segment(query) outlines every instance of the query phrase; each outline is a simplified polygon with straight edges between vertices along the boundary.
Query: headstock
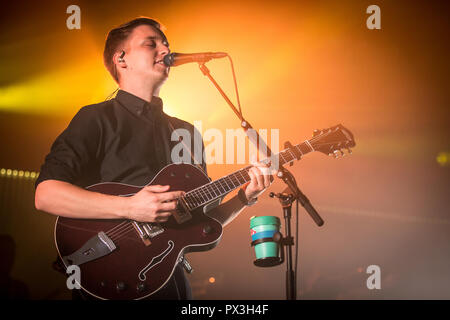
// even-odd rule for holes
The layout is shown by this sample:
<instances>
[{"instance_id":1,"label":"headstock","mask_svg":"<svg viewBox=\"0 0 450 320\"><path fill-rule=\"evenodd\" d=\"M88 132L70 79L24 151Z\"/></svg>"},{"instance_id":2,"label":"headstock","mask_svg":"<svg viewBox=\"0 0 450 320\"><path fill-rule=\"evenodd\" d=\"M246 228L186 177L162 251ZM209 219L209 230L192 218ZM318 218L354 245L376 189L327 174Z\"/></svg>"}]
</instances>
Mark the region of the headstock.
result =
<instances>
[{"instance_id":1,"label":"headstock","mask_svg":"<svg viewBox=\"0 0 450 320\"><path fill-rule=\"evenodd\" d=\"M342 149L348 150L348 154L352 152L350 148L352 148L356 145L352 133L347 129L340 124L329 128L321 130L314 130L313 134L313 138L309 140L310 143L315 151L321 152L327 155L334 155L335 158L346 155Z\"/></svg>"}]
</instances>

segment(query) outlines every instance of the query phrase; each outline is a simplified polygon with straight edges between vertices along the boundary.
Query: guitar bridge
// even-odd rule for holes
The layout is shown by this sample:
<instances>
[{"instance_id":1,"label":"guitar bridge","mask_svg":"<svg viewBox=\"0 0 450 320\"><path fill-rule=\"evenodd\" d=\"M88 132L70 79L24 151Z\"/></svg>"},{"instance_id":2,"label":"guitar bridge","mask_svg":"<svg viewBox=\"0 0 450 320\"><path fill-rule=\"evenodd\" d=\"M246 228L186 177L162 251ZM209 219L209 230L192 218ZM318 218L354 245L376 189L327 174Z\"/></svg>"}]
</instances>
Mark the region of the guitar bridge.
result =
<instances>
[{"instance_id":1,"label":"guitar bridge","mask_svg":"<svg viewBox=\"0 0 450 320\"><path fill-rule=\"evenodd\" d=\"M145 246L149 246L151 243L151 242L148 235L140 224L139 222L133 221L132 224L138 234L145 245Z\"/></svg>"},{"instance_id":2,"label":"guitar bridge","mask_svg":"<svg viewBox=\"0 0 450 320\"><path fill-rule=\"evenodd\" d=\"M164 232L164 228L157 224L149 223L142 223L142 226L146 233L149 238L152 238Z\"/></svg>"},{"instance_id":3,"label":"guitar bridge","mask_svg":"<svg viewBox=\"0 0 450 320\"><path fill-rule=\"evenodd\" d=\"M165 231L163 227L161 225L157 224L149 223L145 223L133 221L132 224L135 229L139 235L141 239L146 246L148 246L152 243L150 239L164 232Z\"/></svg>"}]
</instances>

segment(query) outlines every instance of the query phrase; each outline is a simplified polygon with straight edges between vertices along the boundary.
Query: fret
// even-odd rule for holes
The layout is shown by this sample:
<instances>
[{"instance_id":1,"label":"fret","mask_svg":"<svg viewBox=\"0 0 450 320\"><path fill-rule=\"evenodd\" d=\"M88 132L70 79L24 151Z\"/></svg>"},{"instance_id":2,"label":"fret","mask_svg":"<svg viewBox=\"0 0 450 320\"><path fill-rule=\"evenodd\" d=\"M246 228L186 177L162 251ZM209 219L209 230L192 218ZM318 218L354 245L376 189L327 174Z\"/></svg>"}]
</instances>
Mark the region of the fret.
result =
<instances>
[{"instance_id":1,"label":"fret","mask_svg":"<svg viewBox=\"0 0 450 320\"><path fill-rule=\"evenodd\" d=\"M291 153L292 159L293 160L297 159L294 152L290 149L287 150Z\"/></svg>"},{"instance_id":2,"label":"fret","mask_svg":"<svg viewBox=\"0 0 450 320\"><path fill-rule=\"evenodd\" d=\"M227 176L229 182L233 185L232 190L235 186L234 180L233 178L233 174L231 174Z\"/></svg>"},{"instance_id":3,"label":"fret","mask_svg":"<svg viewBox=\"0 0 450 320\"><path fill-rule=\"evenodd\" d=\"M239 179L237 175L237 172L236 172L232 174L231 174L233 181L234 184L235 182L237 187L238 186L241 184Z\"/></svg>"},{"instance_id":4,"label":"fret","mask_svg":"<svg viewBox=\"0 0 450 320\"><path fill-rule=\"evenodd\" d=\"M199 200L199 204L201 204L204 200L203 196L199 189L199 188L195 190L194 193L198 200Z\"/></svg>"},{"instance_id":5,"label":"fret","mask_svg":"<svg viewBox=\"0 0 450 320\"><path fill-rule=\"evenodd\" d=\"M246 183L247 181L247 180L244 175L243 176L242 170L240 170L238 171L241 176L242 177L244 182L242 184Z\"/></svg>"},{"instance_id":6,"label":"fret","mask_svg":"<svg viewBox=\"0 0 450 320\"><path fill-rule=\"evenodd\" d=\"M220 193L215 192L217 191L213 188L215 187L214 183L210 183L208 186L209 190L211 190L211 192L215 198L216 196L217 198L218 194L220 195Z\"/></svg>"},{"instance_id":7,"label":"fret","mask_svg":"<svg viewBox=\"0 0 450 320\"><path fill-rule=\"evenodd\" d=\"M244 184L246 182L244 178L243 178L241 173L240 172L239 170L236 174L236 177L240 185Z\"/></svg>"},{"instance_id":8,"label":"fret","mask_svg":"<svg viewBox=\"0 0 450 320\"><path fill-rule=\"evenodd\" d=\"M197 198L195 194L195 192L192 192L190 196L191 198L191 200L195 207L196 206L199 204L199 203Z\"/></svg>"},{"instance_id":9,"label":"fret","mask_svg":"<svg viewBox=\"0 0 450 320\"><path fill-rule=\"evenodd\" d=\"M192 202L193 208L194 208L198 206L199 204L197 200L194 195L191 194L189 197L190 199L191 204Z\"/></svg>"},{"instance_id":10,"label":"fret","mask_svg":"<svg viewBox=\"0 0 450 320\"><path fill-rule=\"evenodd\" d=\"M225 186L229 189L226 191L230 191L234 188L231 186L230 185L228 182L230 181L225 177L224 176L223 182L227 185Z\"/></svg>"},{"instance_id":11,"label":"fret","mask_svg":"<svg viewBox=\"0 0 450 320\"><path fill-rule=\"evenodd\" d=\"M280 152L279 154L284 162L283 161L282 165L288 162L289 161L286 161L283 155L284 154Z\"/></svg>"},{"instance_id":12,"label":"fret","mask_svg":"<svg viewBox=\"0 0 450 320\"><path fill-rule=\"evenodd\" d=\"M231 189L226 180L225 179L225 178L220 179L223 180L219 183L223 186L222 187L225 191L226 192L230 191Z\"/></svg>"},{"instance_id":13,"label":"fret","mask_svg":"<svg viewBox=\"0 0 450 320\"><path fill-rule=\"evenodd\" d=\"M239 175L238 177L237 172L236 172L232 174L234 183L236 184L236 187L238 187L242 184L239 179Z\"/></svg>"},{"instance_id":14,"label":"fret","mask_svg":"<svg viewBox=\"0 0 450 320\"><path fill-rule=\"evenodd\" d=\"M292 151L289 149L288 148L285 152L286 156L288 160L288 162L290 162L294 160L295 158L295 156L293 156Z\"/></svg>"},{"instance_id":15,"label":"fret","mask_svg":"<svg viewBox=\"0 0 450 320\"><path fill-rule=\"evenodd\" d=\"M306 153L302 152L301 147L300 145L296 145L295 148L301 153L301 157L302 156Z\"/></svg>"},{"instance_id":16,"label":"fret","mask_svg":"<svg viewBox=\"0 0 450 320\"><path fill-rule=\"evenodd\" d=\"M207 201L208 201L214 198L214 197L209 190L207 186L204 186L201 188L206 197ZM208 197L211 196L211 199Z\"/></svg>"},{"instance_id":17,"label":"fret","mask_svg":"<svg viewBox=\"0 0 450 320\"><path fill-rule=\"evenodd\" d=\"M203 188L201 187L197 190L199 190L199 194L201 195L203 201L207 202L208 200L207 196L203 190L202 190Z\"/></svg>"},{"instance_id":18,"label":"fret","mask_svg":"<svg viewBox=\"0 0 450 320\"><path fill-rule=\"evenodd\" d=\"M310 140L306 140L304 143L308 145L310 147L311 151L314 151L314 149L309 141Z\"/></svg>"},{"instance_id":19,"label":"fret","mask_svg":"<svg viewBox=\"0 0 450 320\"><path fill-rule=\"evenodd\" d=\"M221 180L223 179L221 178L217 180L218 184L218 188L220 192L221 191L222 194L226 193L226 191L222 184ZM222 192L220 189L221 187L223 190Z\"/></svg>"},{"instance_id":20,"label":"fret","mask_svg":"<svg viewBox=\"0 0 450 320\"><path fill-rule=\"evenodd\" d=\"M207 195L211 196L211 199L207 199L209 200L213 199L217 196L214 194L213 193L210 187L209 186L211 185L207 184L209 185L205 185L204 188L206 195L209 196Z\"/></svg>"},{"instance_id":21,"label":"fret","mask_svg":"<svg viewBox=\"0 0 450 320\"><path fill-rule=\"evenodd\" d=\"M192 209L194 204L192 203L191 198L187 195L184 197L183 198L185 202L189 208L190 209Z\"/></svg>"},{"instance_id":22,"label":"fret","mask_svg":"<svg viewBox=\"0 0 450 320\"><path fill-rule=\"evenodd\" d=\"M245 178L247 182L251 180L250 176L248 172L248 171L250 168L251 167L247 167L243 169L244 175L245 173L244 178Z\"/></svg>"},{"instance_id":23,"label":"fret","mask_svg":"<svg viewBox=\"0 0 450 320\"><path fill-rule=\"evenodd\" d=\"M223 187L220 183L221 182L217 181L215 182L214 183L215 187L219 195L221 196L225 193L226 193L224 188Z\"/></svg>"},{"instance_id":24,"label":"fret","mask_svg":"<svg viewBox=\"0 0 450 320\"><path fill-rule=\"evenodd\" d=\"M221 178L217 180L219 189L219 191L221 187L223 190L222 192L221 190L222 194L223 194L227 193L227 189L225 187L223 183L223 178Z\"/></svg>"}]
</instances>

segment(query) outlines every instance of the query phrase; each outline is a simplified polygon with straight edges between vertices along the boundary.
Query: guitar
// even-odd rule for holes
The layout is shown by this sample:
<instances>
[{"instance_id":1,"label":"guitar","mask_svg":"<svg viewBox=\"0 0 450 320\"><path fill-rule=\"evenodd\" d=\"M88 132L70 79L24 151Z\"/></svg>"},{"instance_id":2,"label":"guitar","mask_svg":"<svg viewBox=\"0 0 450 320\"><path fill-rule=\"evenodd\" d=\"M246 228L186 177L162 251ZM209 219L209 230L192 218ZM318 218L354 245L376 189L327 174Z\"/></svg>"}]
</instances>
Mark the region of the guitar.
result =
<instances>
[{"instance_id":1,"label":"guitar","mask_svg":"<svg viewBox=\"0 0 450 320\"><path fill-rule=\"evenodd\" d=\"M81 219L58 217L55 226L54 238L58 253L66 269L71 265L77 265L80 269L80 287L89 294L100 299L142 299L150 296L162 288L174 272L177 263L183 263L183 254L195 251L205 251L214 248L222 237L222 226L218 221L204 213L204 208L251 180L248 171L251 165L212 182L202 170L192 164L169 164L160 171L148 185L170 185L170 190L181 190L187 193L178 200L177 209L166 223L145 223L127 220ZM356 145L352 133L340 124L325 130L315 130L312 139L286 149L264 161L268 161L277 157L279 165L290 163L313 151L317 151L337 157L344 154L343 149L349 150ZM91 191L120 196L131 196L140 191L144 186L136 186L119 183L99 183L85 188Z\"/></svg>"}]
</instances>

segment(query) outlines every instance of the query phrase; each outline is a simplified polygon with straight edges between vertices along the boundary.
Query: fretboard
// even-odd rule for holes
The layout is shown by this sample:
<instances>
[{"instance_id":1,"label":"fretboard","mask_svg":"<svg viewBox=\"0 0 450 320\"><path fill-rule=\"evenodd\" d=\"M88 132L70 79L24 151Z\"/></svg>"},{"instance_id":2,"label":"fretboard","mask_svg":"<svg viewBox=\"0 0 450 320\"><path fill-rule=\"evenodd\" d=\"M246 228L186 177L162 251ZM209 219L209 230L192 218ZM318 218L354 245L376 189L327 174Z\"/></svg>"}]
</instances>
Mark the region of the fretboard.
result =
<instances>
[{"instance_id":1,"label":"fretboard","mask_svg":"<svg viewBox=\"0 0 450 320\"><path fill-rule=\"evenodd\" d=\"M219 179L187 192L183 198L187 206L192 210L204 205L224 196L243 185L251 180L248 172L252 166L248 166ZM284 150L275 155L274 155L259 162L267 163L272 162L278 158L279 164L280 166L300 159L304 155L315 150L307 139L305 142Z\"/></svg>"}]
</instances>

